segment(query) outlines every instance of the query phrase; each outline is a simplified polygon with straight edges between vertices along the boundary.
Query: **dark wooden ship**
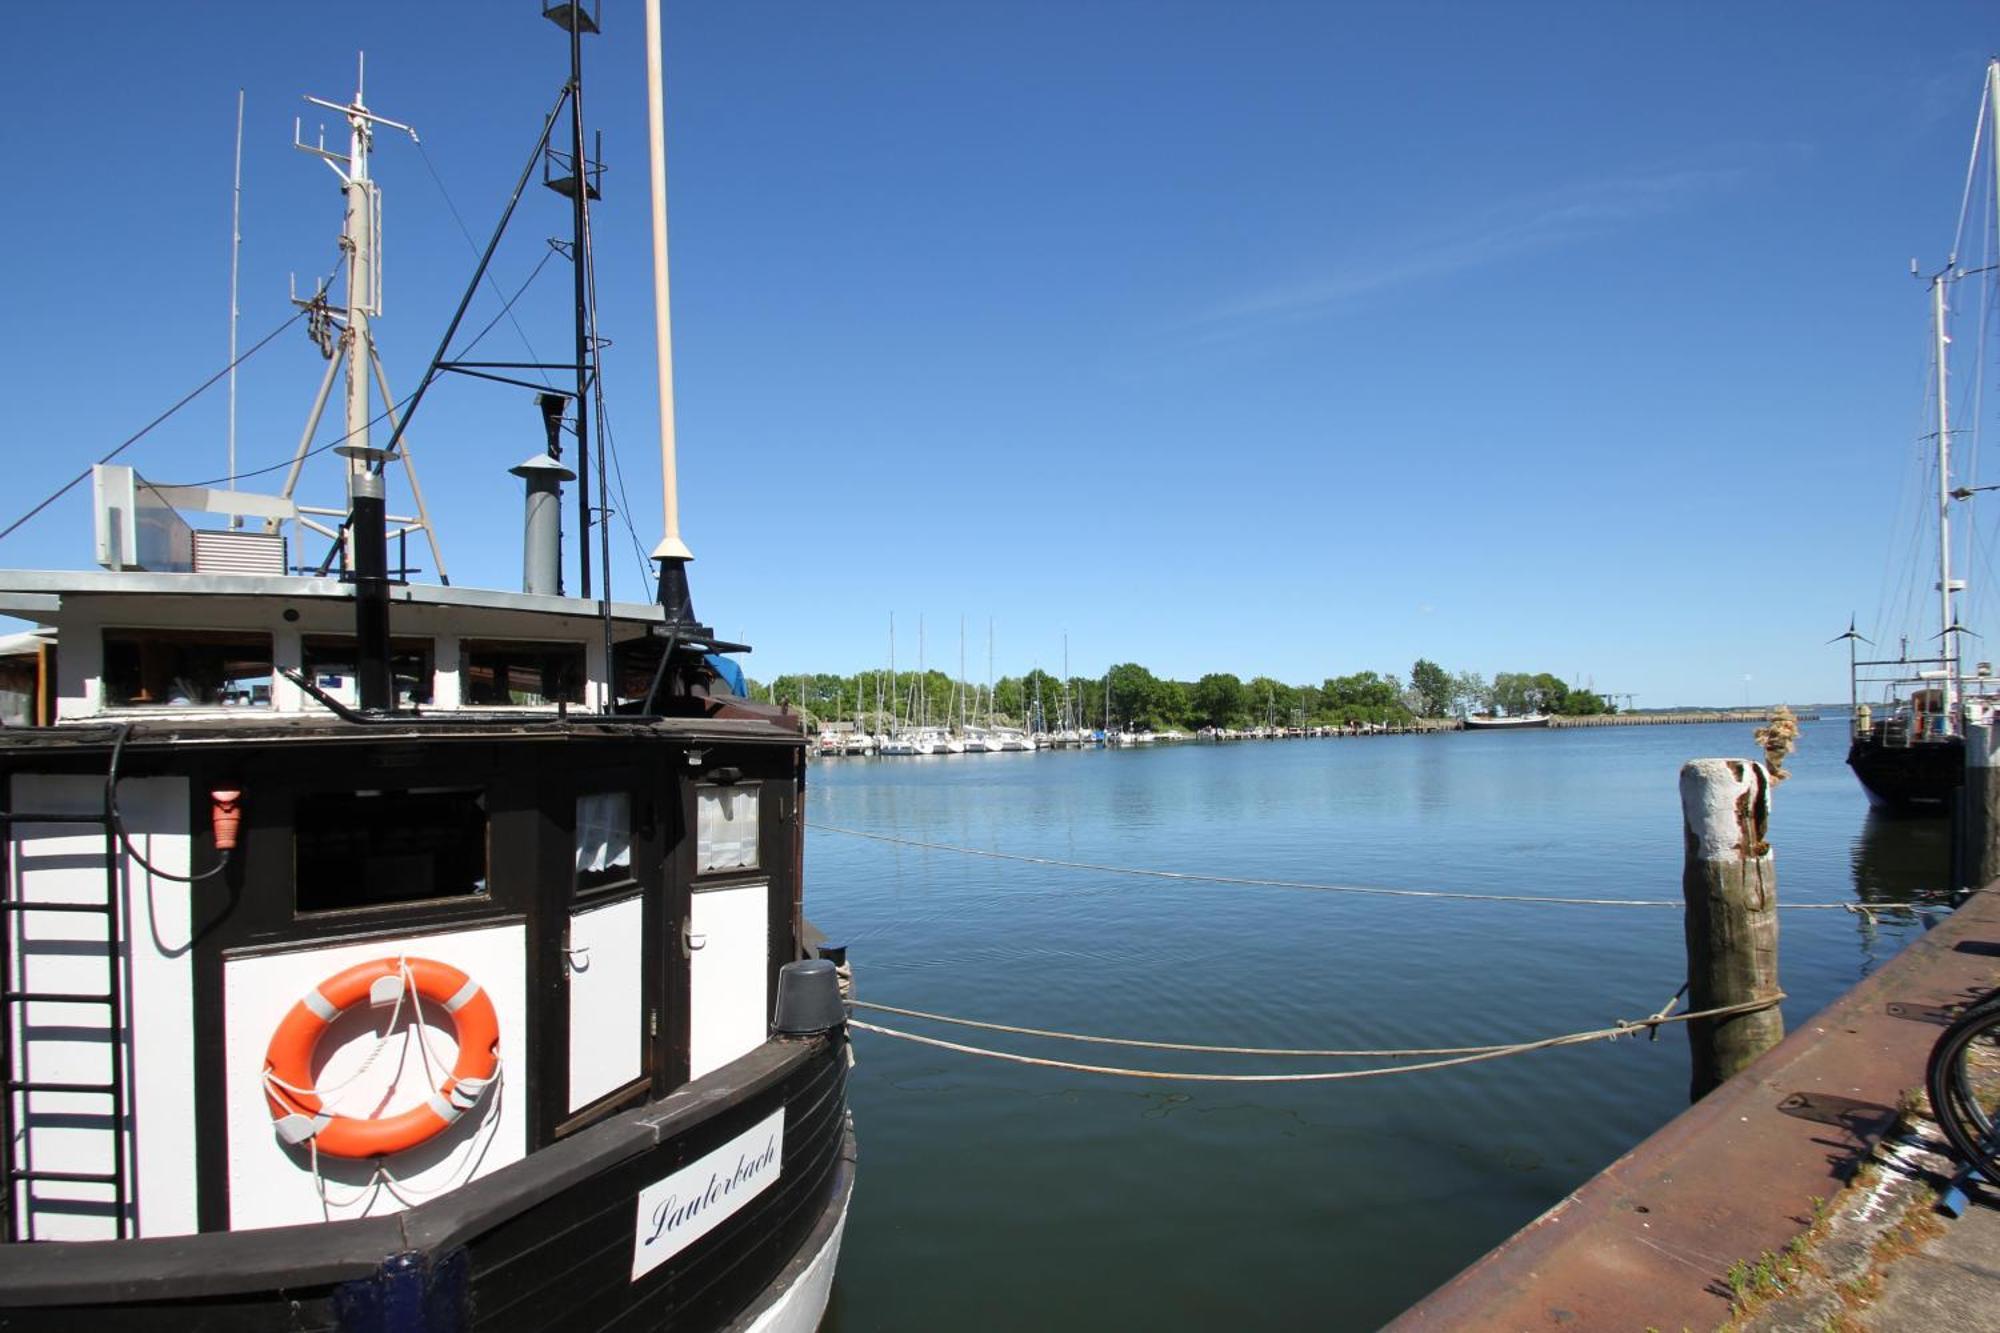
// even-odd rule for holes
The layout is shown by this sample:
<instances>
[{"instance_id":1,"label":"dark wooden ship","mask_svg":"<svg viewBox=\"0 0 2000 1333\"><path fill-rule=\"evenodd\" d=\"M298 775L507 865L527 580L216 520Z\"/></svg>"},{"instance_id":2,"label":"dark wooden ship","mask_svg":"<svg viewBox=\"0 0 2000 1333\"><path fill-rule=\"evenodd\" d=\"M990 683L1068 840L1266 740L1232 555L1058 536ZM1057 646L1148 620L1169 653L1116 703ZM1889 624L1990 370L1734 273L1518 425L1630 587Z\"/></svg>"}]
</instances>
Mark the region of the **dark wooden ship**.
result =
<instances>
[{"instance_id":1,"label":"dark wooden ship","mask_svg":"<svg viewBox=\"0 0 2000 1333\"><path fill-rule=\"evenodd\" d=\"M0 610L45 627L4 677L29 723L1 728L0 1139L6 1153L0 1320L7 1328L412 1329L815 1328L827 1303L854 1178L846 1019L834 957L816 956L803 917L805 738L796 716L733 695L710 658L733 650L694 619L671 489L654 601L567 594L549 508L584 466L596 342L580 299L576 393L542 405L578 446L570 472L554 424L527 477L526 590L486 591L413 581L392 565L385 485L406 452L406 413L381 449L349 429L345 515L324 568L293 566L285 533L323 532L290 497L186 496L107 466L96 476L99 571L0 573ZM350 421L368 422L370 244L380 216L365 164L378 118L356 93L344 173L350 282L345 310L320 299L348 366ZM570 108L569 195L587 256L579 40L597 27L593 8L559 4L547 12L569 31L572 76L535 152ZM193 528L173 502L234 506L249 528Z\"/></svg>"}]
</instances>

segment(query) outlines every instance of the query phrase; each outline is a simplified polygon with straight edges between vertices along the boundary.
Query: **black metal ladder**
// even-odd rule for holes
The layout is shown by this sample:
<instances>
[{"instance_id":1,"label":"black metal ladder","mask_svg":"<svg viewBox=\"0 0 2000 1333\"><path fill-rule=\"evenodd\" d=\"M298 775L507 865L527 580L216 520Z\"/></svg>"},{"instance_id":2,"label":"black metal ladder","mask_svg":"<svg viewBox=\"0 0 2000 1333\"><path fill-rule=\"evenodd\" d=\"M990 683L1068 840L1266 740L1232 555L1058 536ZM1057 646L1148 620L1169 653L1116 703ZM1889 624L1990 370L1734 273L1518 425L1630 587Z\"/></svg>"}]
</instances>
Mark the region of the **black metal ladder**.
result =
<instances>
[{"instance_id":1,"label":"black metal ladder","mask_svg":"<svg viewBox=\"0 0 2000 1333\"><path fill-rule=\"evenodd\" d=\"M100 812L29 814L0 810L0 935L0 1166L4 1166L4 1190L0 1190L0 1210L7 1242L34 1240L38 1184L108 1186L116 1238L128 1238L132 1225L127 1166L129 1116L125 1029L127 1022L118 835L107 789L105 805ZM20 825L81 825L101 827L104 835L104 894L101 902L53 902L22 899L14 833ZM27 913L82 914L104 919L105 991L30 990L25 974L29 951L22 924ZM29 1006L39 1003L98 1006L105 1010L109 1078L100 1082L36 1079L29 1073ZM38 1095L92 1095L107 1099L112 1162L110 1171L65 1171L34 1168L30 1132L36 1117L31 1105ZM52 1204L103 1204L94 1199L47 1199Z\"/></svg>"}]
</instances>

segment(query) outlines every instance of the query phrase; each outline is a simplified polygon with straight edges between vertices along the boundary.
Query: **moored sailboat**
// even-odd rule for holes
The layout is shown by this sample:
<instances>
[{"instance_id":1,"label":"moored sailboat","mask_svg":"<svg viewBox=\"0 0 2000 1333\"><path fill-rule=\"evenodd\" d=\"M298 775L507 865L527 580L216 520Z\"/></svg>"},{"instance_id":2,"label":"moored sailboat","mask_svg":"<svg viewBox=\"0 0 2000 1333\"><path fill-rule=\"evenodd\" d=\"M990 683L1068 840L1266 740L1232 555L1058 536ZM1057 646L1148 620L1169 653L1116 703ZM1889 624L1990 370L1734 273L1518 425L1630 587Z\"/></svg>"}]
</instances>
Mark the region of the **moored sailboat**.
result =
<instances>
[{"instance_id":1,"label":"moored sailboat","mask_svg":"<svg viewBox=\"0 0 2000 1333\"><path fill-rule=\"evenodd\" d=\"M1992 716L1995 695L1990 669L1984 662L1967 674L1962 658L1962 639L1973 632L1959 620L1960 598L1967 584L1953 575L1953 504L1969 502L1980 488L1954 486L1949 317L1953 285L1976 274L1962 269L1955 253L1928 280L1931 311L1932 375L1929 390L1935 425L1933 436L1935 493L1932 510L1937 561L1935 654L1910 655L1907 637L1897 657L1859 660L1852 645L1864 641L1853 627L1832 641L1850 644L1851 696L1856 703L1847 761L1872 803L1888 810L1913 814L1946 815L1964 779L1967 728ZM1989 162L1996 160L1988 124L2000 126L2000 59L1988 62L1973 150L1975 164L1984 146ZM2000 174L1994 175L1995 200L2000 203ZM1974 272L1992 282L1991 265Z\"/></svg>"}]
</instances>

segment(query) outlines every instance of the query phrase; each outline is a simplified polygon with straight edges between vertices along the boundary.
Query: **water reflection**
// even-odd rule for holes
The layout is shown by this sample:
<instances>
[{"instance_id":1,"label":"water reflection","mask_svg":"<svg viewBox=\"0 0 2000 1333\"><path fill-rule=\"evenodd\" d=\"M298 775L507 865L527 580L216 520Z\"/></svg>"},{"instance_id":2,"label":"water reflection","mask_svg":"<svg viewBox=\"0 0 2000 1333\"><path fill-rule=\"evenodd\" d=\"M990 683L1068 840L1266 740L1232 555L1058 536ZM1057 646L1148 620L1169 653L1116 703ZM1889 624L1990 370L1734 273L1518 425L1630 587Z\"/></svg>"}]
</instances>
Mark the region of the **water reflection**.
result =
<instances>
[{"instance_id":1,"label":"water reflection","mask_svg":"<svg viewBox=\"0 0 2000 1333\"><path fill-rule=\"evenodd\" d=\"M1898 817L1871 809L1851 846L1853 886L1857 900L1870 904L1902 904L1936 899L1949 888L1949 819Z\"/></svg>"}]
</instances>

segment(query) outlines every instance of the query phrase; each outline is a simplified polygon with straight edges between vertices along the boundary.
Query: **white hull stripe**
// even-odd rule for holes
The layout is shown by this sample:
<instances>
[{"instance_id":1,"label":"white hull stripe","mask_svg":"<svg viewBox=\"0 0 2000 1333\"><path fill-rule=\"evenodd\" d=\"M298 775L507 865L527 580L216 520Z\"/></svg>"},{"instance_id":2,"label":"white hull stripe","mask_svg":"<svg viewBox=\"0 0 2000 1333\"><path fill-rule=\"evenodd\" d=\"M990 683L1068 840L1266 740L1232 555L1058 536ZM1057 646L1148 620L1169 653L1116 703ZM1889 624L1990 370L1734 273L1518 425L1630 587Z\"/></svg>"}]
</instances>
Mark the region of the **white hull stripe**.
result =
<instances>
[{"instance_id":1,"label":"white hull stripe","mask_svg":"<svg viewBox=\"0 0 2000 1333\"><path fill-rule=\"evenodd\" d=\"M455 1013L479 994L480 986L476 981L468 978L464 986L451 998L445 1002L445 1008L448 1013Z\"/></svg>"}]
</instances>

